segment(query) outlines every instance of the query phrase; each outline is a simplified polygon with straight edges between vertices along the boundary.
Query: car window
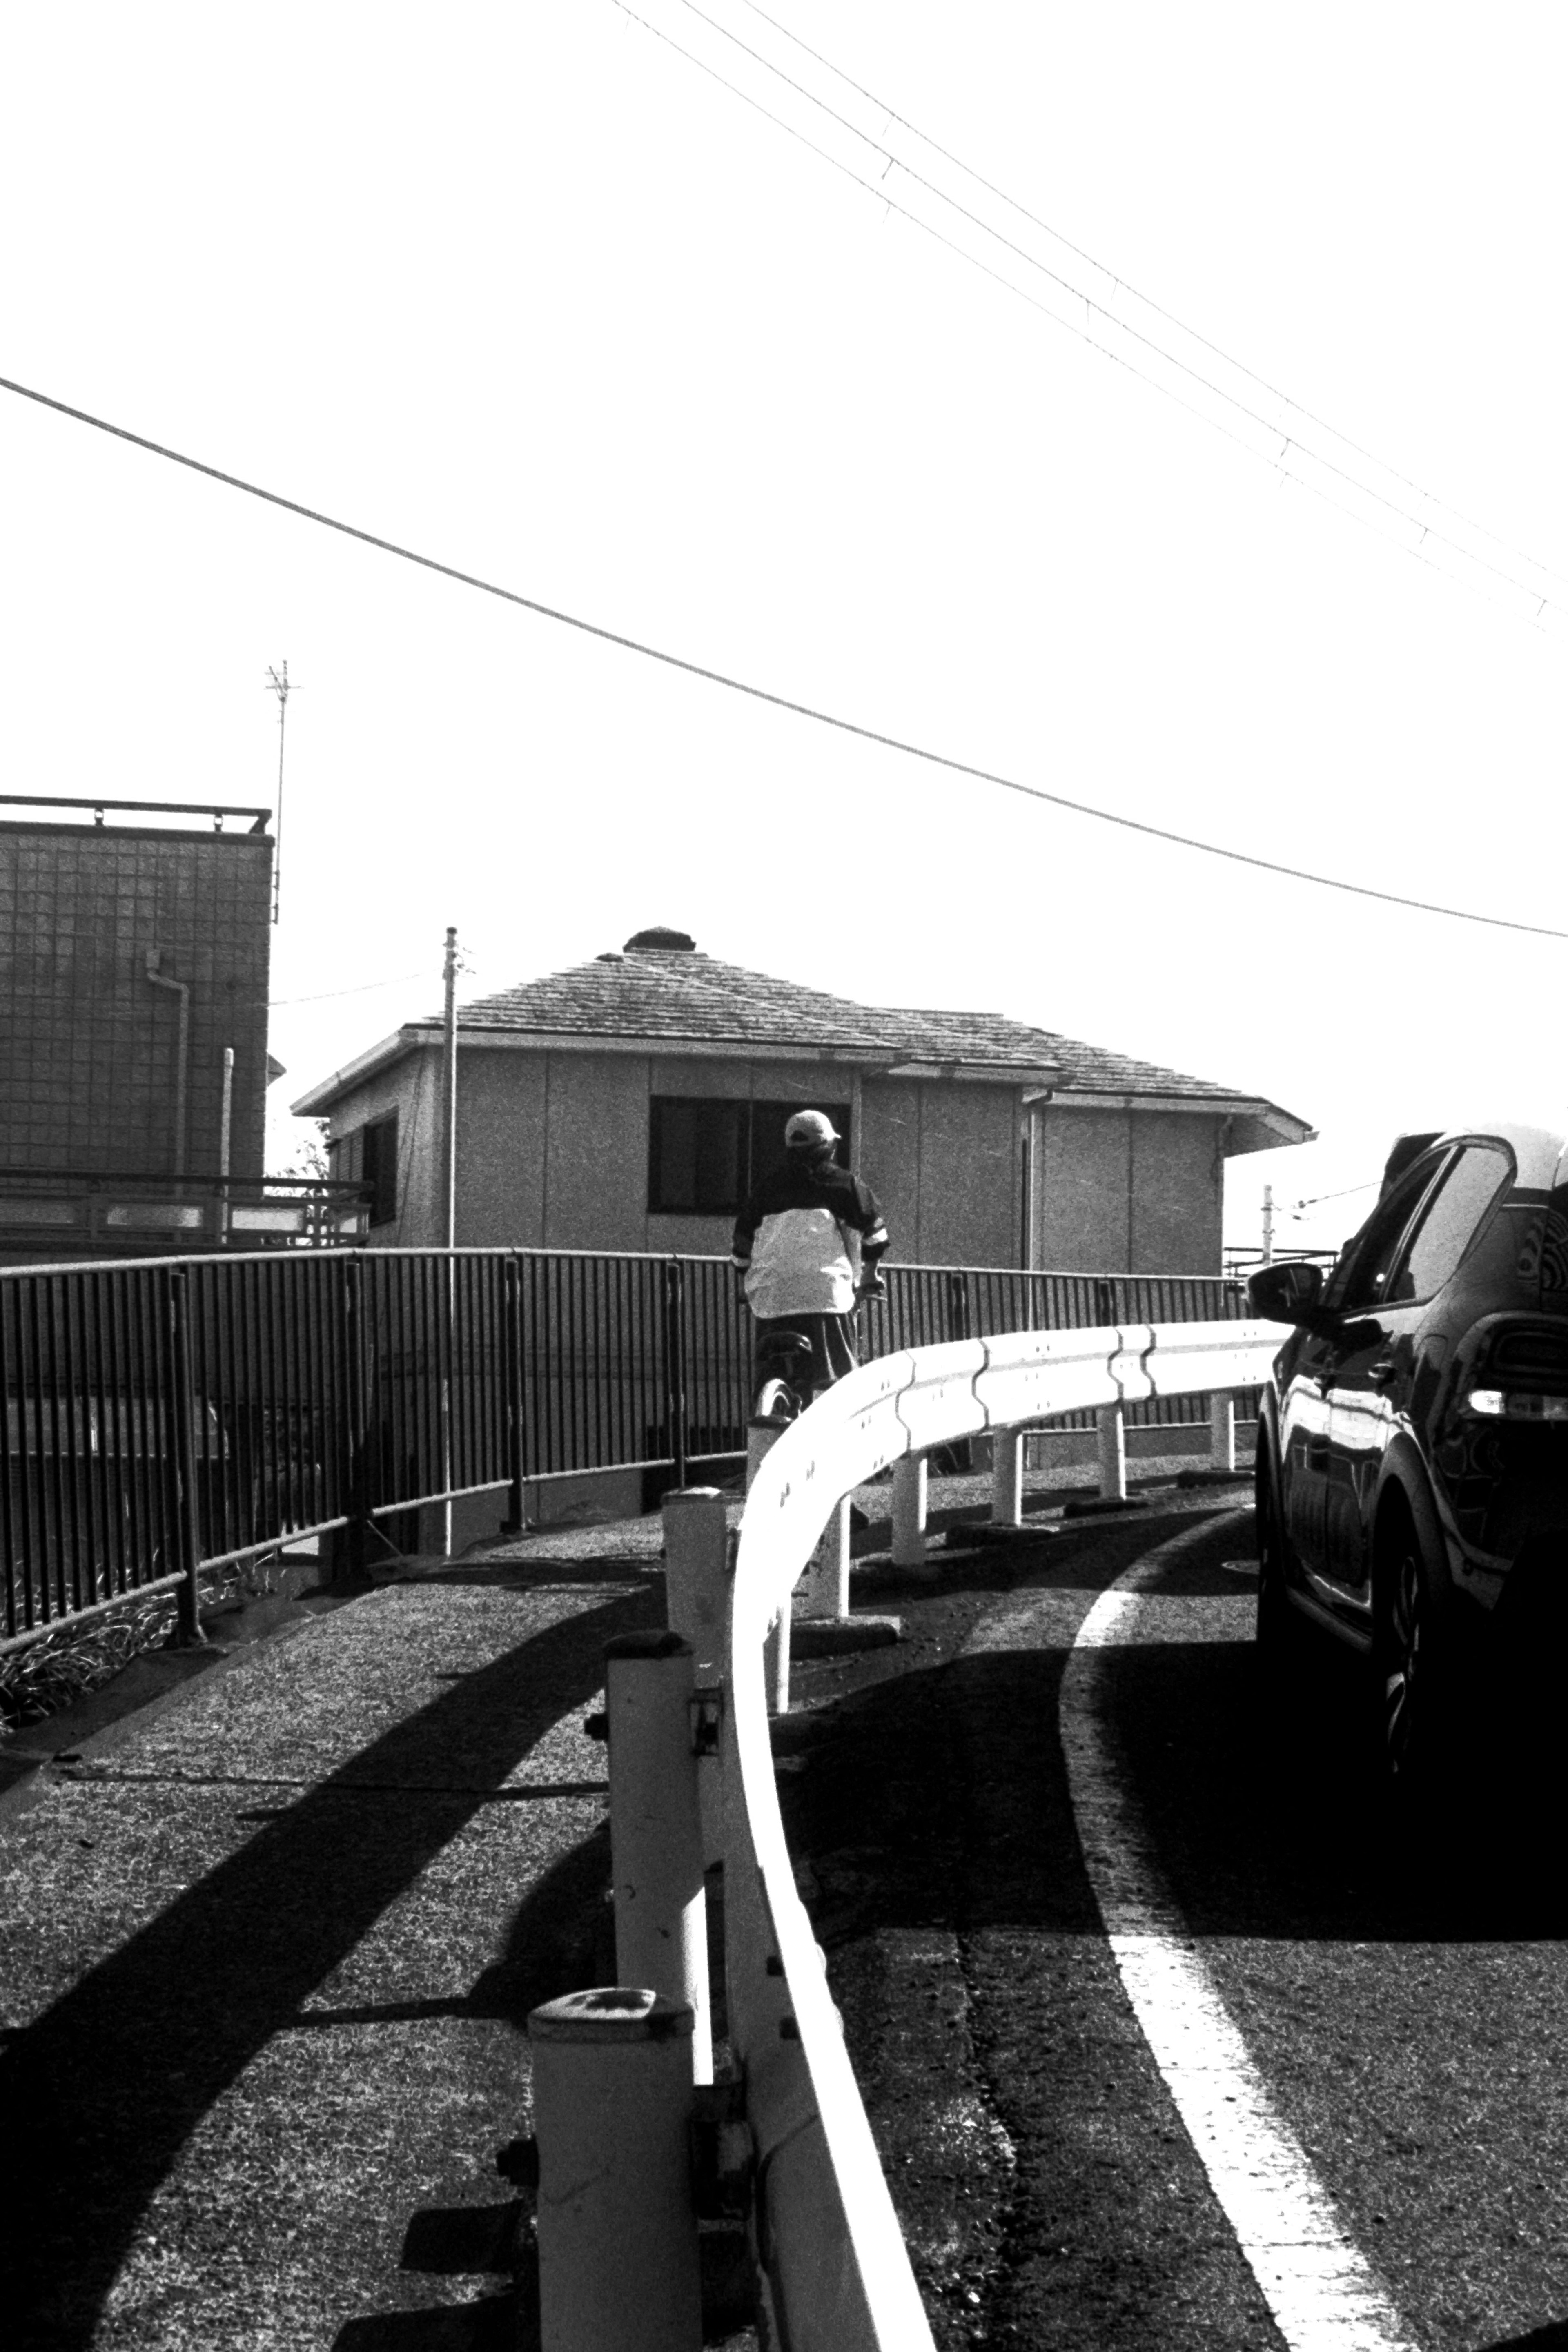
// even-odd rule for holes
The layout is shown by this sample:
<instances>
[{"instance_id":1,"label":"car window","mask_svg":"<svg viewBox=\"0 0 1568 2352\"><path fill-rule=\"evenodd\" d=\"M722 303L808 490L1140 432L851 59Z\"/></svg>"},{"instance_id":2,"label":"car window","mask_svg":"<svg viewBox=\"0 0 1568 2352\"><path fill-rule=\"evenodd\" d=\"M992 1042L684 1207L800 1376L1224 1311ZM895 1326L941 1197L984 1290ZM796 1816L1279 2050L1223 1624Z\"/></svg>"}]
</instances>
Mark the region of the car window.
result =
<instances>
[{"instance_id":1,"label":"car window","mask_svg":"<svg viewBox=\"0 0 1568 2352\"><path fill-rule=\"evenodd\" d=\"M1411 1217L1433 1184L1434 1179L1447 1156L1444 1150L1429 1153L1413 1165L1377 1207L1361 1231L1346 1245L1326 1287L1324 1305L1330 1311L1354 1312L1380 1304Z\"/></svg>"},{"instance_id":2,"label":"car window","mask_svg":"<svg viewBox=\"0 0 1568 2352\"><path fill-rule=\"evenodd\" d=\"M1405 1244L1385 1290L1389 1301L1419 1302L1434 1297L1457 1272L1486 1213L1513 1172L1509 1154L1498 1145L1472 1144L1462 1149L1422 1208L1416 1224Z\"/></svg>"}]
</instances>

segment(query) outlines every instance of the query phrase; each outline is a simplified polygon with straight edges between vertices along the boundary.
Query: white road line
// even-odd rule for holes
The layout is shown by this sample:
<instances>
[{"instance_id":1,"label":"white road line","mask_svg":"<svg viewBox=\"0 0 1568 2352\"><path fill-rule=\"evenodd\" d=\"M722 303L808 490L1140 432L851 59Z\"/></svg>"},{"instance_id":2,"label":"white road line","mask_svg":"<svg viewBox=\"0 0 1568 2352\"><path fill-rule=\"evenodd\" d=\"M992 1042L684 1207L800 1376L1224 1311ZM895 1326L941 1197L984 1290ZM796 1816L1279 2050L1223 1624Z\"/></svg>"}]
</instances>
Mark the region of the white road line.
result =
<instances>
[{"instance_id":1,"label":"white road line","mask_svg":"<svg viewBox=\"0 0 1568 2352\"><path fill-rule=\"evenodd\" d=\"M1209 1531L1202 1527L1150 1552L1101 1594L1081 1624L1064 1672L1058 1714L1070 1794L1088 1872L1125 1990L1179 2113L1276 2323L1292 2352L1413 2352L1413 2342L1383 2286L1343 2231L1298 2140L1279 2114L1162 1881L1138 1808L1123 1780L1107 1716L1109 1681L1100 1654L1105 1648L1139 1642L1140 1591Z\"/></svg>"}]
</instances>

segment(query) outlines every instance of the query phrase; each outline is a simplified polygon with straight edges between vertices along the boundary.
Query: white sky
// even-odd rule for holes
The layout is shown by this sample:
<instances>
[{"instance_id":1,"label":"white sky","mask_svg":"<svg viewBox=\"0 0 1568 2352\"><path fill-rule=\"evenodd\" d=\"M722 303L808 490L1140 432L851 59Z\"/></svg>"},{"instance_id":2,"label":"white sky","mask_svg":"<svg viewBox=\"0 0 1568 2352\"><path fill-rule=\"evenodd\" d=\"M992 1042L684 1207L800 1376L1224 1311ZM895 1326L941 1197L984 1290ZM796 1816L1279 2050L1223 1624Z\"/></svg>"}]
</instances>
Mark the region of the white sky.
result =
<instances>
[{"instance_id":1,"label":"white sky","mask_svg":"<svg viewBox=\"0 0 1568 2352\"><path fill-rule=\"evenodd\" d=\"M886 208L603 0L427 8L10 7L0 100L0 373L544 601L873 726L1135 817L1410 895L1565 929L1562 624L1461 558L1443 575L1251 456ZM1566 945L1398 911L1162 845L829 734L434 579L1 394L0 733L7 790L270 803L277 751L267 665L291 668L283 890L274 969L275 1107L438 998L444 926L458 925L476 994L580 961L653 921L681 925L716 955L870 1002L988 1008L1270 1096L1321 1129L1320 1145L1230 1164L1232 1237L1255 1239L1266 1179L1284 1204L1373 1177L1397 1127L1559 1104ZM791 28L1099 261L1435 495L1568 576L1562 265L1568 21L1560 7L924 6L773 0ZM887 142L1098 296L1110 287L892 128ZM881 136L885 121L732 0L702 4ZM637 0L640 13L761 93L767 79L674 0ZM1083 326L1092 314L949 218L951 233ZM1281 1224L1281 1241L1334 1242L1361 1217L1370 1195ZM882 158L820 126L813 134L875 179ZM895 165L888 196L944 218ZM1272 455L1295 427L1247 435Z\"/></svg>"}]
</instances>

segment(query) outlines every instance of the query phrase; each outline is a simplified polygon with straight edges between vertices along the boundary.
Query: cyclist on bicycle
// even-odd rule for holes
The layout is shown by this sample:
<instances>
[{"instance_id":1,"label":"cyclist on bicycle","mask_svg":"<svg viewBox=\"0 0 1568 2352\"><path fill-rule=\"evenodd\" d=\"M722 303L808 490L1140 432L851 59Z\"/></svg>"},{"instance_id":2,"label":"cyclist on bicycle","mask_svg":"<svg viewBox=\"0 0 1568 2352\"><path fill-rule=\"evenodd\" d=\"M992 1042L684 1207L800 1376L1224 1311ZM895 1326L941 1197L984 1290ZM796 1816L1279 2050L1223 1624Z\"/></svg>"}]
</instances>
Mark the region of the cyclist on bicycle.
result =
<instances>
[{"instance_id":1,"label":"cyclist on bicycle","mask_svg":"<svg viewBox=\"0 0 1568 2352\"><path fill-rule=\"evenodd\" d=\"M878 1266L889 1244L879 1205L868 1187L833 1157L839 1137L826 1114L809 1109L796 1112L786 1121L784 1160L754 1188L733 1228L732 1258L756 1323L757 1355L763 1363L787 1335L810 1345L810 1387L814 1394L857 1367L853 1318L858 1301L886 1290Z\"/></svg>"}]
</instances>

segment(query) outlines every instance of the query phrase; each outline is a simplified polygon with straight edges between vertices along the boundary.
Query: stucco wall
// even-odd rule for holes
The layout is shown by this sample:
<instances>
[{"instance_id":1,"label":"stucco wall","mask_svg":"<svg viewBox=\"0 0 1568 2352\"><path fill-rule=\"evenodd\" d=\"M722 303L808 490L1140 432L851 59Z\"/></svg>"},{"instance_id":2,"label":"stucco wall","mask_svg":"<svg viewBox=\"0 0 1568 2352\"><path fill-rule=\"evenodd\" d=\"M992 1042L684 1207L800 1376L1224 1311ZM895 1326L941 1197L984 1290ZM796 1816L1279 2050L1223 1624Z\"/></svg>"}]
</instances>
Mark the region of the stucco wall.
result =
<instances>
[{"instance_id":1,"label":"stucco wall","mask_svg":"<svg viewBox=\"0 0 1568 2352\"><path fill-rule=\"evenodd\" d=\"M647 1213L648 1100L658 1095L857 1102L855 1160L888 1214L895 1257L905 1263L1009 1265L1020 1263L1022 1232L1021 1100L1016 1087L857 1078L842 1066L465 1047L459 1054L459 1244L722 1254L729 1248L731 1218ZM1223 1198L1218 1119L1203 1113L1066 1108L1058 1101L1032 1111L1034 1264L1097 1272L1214 1272L1220 1266ZM398 1221L372 1236L383 1246L437 1242L440 1055L427 1050L354 1091L335 1111L331 1130L340 1135L395 1106L400 1111Z\"/></svg>"},{"instance_id":2,"label":"stucco wall","mask_svg":"<svg viewBox=\"0 0 1568 2352\"><path fill-rule=\"evenodd\" d=\"M1006 1266L1019 1264L1022 1231L1019 1097L1016 1087L906 1080L869 1080L863 1087L861 1171L881 1202L892 1234L894 1256L911 1263Z\"/></svg>"},{"instance_id":3,"label":"stucco wall","mask_svg":"<svg viewBox=\"0 0 1568 2352\"><path fill-rule=\"evenodd\" d=\"M463 1051L458 1059L459 1175L456 1239L461 1247L542 1245L548 1056Z\"/></svg>"},{"instance_id":4,"label":"stucco wall","mask_svg":"<svg viewBox=\"0 0 1568 2352\"><path fill-rule=\"evenodd\" d=\"M543 1238L548 1247L639 1251L647 1247L647 1063L645 1057L552 1053L549 1055ZM528 1060L532 1056L509 1054L507 1060Z\"/></svg>"},{"instance_id":5,"label":"stucco wall","mask_svg":"<svg viewBox=\"0 0 1568 2352\"><path fill-rule=\"evenodd\" d=\"M438 1055L425 1052L368 1079L335 1104L328 1123L330 1139L340 1139L395 1109L398 1115L397 1215L391 1223L374 1227L367 1238L374 1247L416 1247L435 1245L442 1237L437 1231L437 1203L433 1191L439 1080Z\"/></svg>"},{"instance_id":6,"label":"stucco wall","mask_svg":"<svg viewBox=\"0 0 1568 2352\"><path fill-rule=\"evenodd\" d=\"M1223 1262L1223 1171L1218 1119L1202 1115L1154 1112L1139 1115L1133 1119L1131 1271L1135 1273L1219 1273Z\"/></svg>"},{"instance_id":7,"label":"stucco wall","mask_svg":"<svg viewBox=\"0 0 1568 2352\"><path fill-rule=\"evenodd\" d=\"M1218 1119L1201 1114L1068 1107L1058 1103L1037 1108L1033 1123L1036 1265L1082 1271L1204 1274L1220 1270L1222 1187Z\"/></svg>"}]
</instances>

